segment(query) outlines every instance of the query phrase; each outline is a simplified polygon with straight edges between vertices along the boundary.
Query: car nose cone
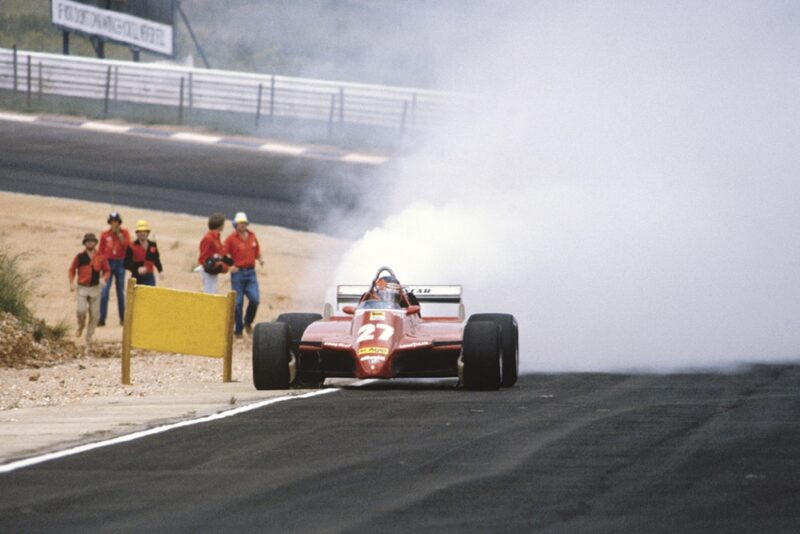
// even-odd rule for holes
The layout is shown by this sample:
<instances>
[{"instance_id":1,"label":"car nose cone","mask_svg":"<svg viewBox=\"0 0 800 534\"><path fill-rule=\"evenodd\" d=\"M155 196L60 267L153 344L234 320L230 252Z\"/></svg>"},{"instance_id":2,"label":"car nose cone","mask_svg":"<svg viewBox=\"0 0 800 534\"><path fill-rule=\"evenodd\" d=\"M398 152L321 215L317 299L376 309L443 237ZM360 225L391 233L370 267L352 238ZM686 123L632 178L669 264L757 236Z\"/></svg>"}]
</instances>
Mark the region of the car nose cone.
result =
<instances>
[{"instance_id":1,"label":"car nose cone","mask_svg":"<svg viewBox=\"0 0 800 534\"><path fill-rule=\"evenodd\" d=\"M362 371L365 375L376 376L381 375L387 360L386 355L372 354L366 354L359 357L359 361Z\"/></svg>"}]
</instances>

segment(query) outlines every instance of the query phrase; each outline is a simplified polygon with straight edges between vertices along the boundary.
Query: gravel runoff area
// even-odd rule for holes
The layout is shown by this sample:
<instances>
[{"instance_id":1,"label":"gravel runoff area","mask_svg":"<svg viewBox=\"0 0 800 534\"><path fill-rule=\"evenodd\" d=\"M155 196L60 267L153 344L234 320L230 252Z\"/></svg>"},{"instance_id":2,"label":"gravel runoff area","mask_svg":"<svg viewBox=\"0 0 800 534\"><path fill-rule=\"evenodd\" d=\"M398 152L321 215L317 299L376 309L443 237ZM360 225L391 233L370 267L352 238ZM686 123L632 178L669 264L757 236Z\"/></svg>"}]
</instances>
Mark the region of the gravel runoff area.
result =
<instances>
[{"instance_id":1,"label":"gravel runoff area","mask_svg":"<svg viewBox=\"0 0 800 534\"><path fill-rule=\"evenodd\" d=\"M77 402L89 397L105 397L144 396L169 392L174 386L194 383L201 389L204 384L219 383L222 379L223 359L170 354L145 353L134 351L131 366L132 385L127 386L121 385L120 343L106 343L88 350L81 350L77 358L33 368L11 369L0 369L0 411L39 406L62 406ZM233 364L233 380L241 382L251 382L252 367L250 357L251 343L249 338L235 341Z\"/></svg>"},{"instance_id":2,"label":"gravel runoff area","mask_svg":"<svg viewBox=\"0 0 800 534\"><path fill-rule=\"evenodd\" d=\"M166 393L176 386L196 383L198 388L222 380L222 359L134 351L131 367L132 385L122 386L120 356L122 331L116 309L116 298L112 289L107 326L96 329L94 344L86 346L84 340L75 338L75 294L68 291L67 270L72 259L82 248L80 241L83 233L104 231L108 212L114 210L121 212L124 227L132 229L137 219L147 219L153 229L151 238L159 243L165 275L159 286L187 290L199 290L202 284L199 273L193 272L199 241L207 230L206 218L78 201L0 192L0 246L8 254L22 254L21 264L26 272L34 276L34 290L30 305L35 316L52 325L63 323L69 328L63 348L44 347L30 340L25 343L6 346L14 366L0 360L0 411L37 406L64 406L91 397L143 396ZM349 242L315 234L253 224L251 228L259 238L266 264L258 272L262 303L256 321L267 321L286 311L321 312L326 292L332 284L335 265L329 258L340 256ZM233 380L251 382L251 338L234 340ZM6 325L14 339L29 337ZM229 291L228 280L221 284L220 292ZM227 223L223 236L232 230ZM0 353L4 341L0 333Z\"/></svg>"}]
</instances>

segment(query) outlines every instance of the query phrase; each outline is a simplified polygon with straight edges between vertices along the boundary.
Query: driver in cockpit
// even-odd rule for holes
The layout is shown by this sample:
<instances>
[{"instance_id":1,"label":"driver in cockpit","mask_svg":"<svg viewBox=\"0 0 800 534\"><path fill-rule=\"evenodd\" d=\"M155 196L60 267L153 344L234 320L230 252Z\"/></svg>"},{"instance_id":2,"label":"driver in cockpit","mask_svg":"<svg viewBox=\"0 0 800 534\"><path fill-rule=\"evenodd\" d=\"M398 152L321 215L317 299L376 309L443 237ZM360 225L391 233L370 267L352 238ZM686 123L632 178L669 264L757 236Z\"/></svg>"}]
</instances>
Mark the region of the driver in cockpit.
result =
<instances>
[{"instance_id":1,"label":"driver in cockpit","mask_svg":"<svg viewBox=\"0 0 800 534\"><path fill-rule=\"evenodd\" d=\"M368 308L391 308L395 309L407 307L410 304L400 283L394 276L389 275L385 275L374 280L370 290L361 297L361 307Z\"/></svg>"}]
</instances>

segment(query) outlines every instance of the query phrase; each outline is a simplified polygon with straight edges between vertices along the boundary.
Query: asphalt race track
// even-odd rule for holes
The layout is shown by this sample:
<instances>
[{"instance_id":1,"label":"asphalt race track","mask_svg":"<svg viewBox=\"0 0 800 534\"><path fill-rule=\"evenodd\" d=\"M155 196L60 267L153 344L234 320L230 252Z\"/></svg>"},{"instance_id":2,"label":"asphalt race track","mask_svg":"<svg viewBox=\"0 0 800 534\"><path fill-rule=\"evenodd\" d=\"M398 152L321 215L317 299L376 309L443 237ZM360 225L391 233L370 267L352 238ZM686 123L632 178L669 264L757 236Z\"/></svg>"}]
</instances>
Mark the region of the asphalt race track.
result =
<instances>
[{"instance_id":1,"label":"asphalt race track","mask_svg":"<svg viewBox=\"0 0 800 534\"><path fill-rule=\"evenodd\" d=\"M635 375L577 374L523 376L517 387L497 392L470 392L454 389L451 381L378 383L311 398L285 402L216 422L194 426L16 471L0 477L0 532L102 532L107 531L250 532L796 532L800 519L800 366L761 366L738 374Z\"/></svg>"},{"instance_id":2,"label":"asphalt race track","mask_svg":"<svg viewBox=\"0 0 800 534\"><path fill-rule=\"evenodd\" d=\"M371 166L347 164L323 160L271 155L240 149L217 146L211 147L150 138L65 128L0 121L0 190L69 198L206 216L216 211L231 215L237 211L246 211L253 222L278 225L299 230L316 230L343 235L357 235L363 228L330 228L325 223L342 213L350 213L359 207L361 195L373 190L376 171Z\"/></svg>"},{"instance_id":3,"label":"asphalt race track","mask_svg":"<svg viewBox=\"0 0 800 534\"><path fill-rule=\"evenodd\" d=\"M800 524L800 366L760 365L737 373L654 375L586 374L525 375L515 388L493 392L469 392L454 388L452 381L377 383L311 398L284 402L211 423L187 427L0 475L0 532L628 532L710 533L715 532L799 532ZM327 216L326 201L338 198L355 206L368 174L326 162L267 157L240 151L29 125L0 123L0 189L70 197L201 214L245 209L254 220L297 228L312 228Z\"/></svg>"}]
</instances>

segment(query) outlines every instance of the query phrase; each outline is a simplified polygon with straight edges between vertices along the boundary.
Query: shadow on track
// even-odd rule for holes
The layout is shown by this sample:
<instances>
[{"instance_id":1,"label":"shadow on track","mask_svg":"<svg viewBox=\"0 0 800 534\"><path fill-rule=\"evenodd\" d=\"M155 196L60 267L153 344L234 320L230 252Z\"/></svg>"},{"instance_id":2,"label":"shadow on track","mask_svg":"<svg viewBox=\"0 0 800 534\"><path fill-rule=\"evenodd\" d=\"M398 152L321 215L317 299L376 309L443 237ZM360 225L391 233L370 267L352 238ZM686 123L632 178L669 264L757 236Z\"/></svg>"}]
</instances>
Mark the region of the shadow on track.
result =
<instances>
[{"instance_id":1,"label":"shadow on track","mask_svg":"<svg viewBox=\"0 0 800 534\"><path fill-rule=\"evenodd\" d=\"M458 379L454 378L395 378L397 379L386 380L380 379L364 383L352 384L347 384L339 386L343 389L350 390L390 391L428 391L460 389L458 386Z\"/></svg>"}]
</instances>

